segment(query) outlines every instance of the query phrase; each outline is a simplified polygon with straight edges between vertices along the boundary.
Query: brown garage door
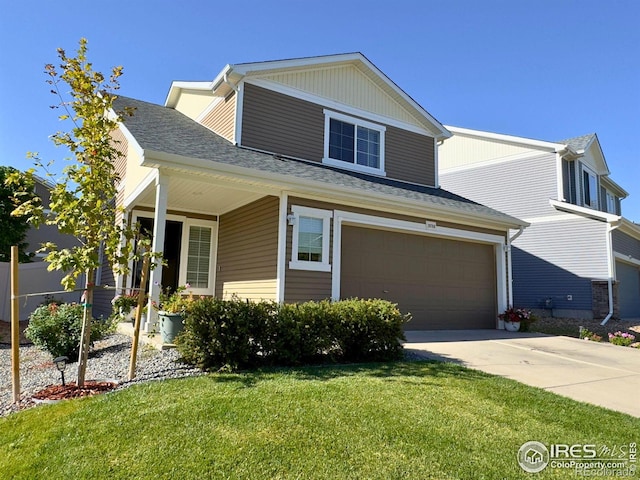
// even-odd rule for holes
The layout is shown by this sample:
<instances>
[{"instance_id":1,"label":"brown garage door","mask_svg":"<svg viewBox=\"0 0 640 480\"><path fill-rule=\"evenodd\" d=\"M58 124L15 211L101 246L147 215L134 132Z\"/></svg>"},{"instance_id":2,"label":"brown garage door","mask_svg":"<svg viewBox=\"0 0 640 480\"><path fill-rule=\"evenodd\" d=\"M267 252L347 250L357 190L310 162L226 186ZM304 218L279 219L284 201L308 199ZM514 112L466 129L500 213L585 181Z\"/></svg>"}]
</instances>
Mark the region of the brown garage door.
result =
<instances>
[{"instance_id":1,"label":"brown garage door","mask_svg":"<svg viewBox=\"0 0 640 480\"><path fill-rule=\"evenodd\" d=\"M341 298L383 298L398 304L401 311L413 313L413 320L407 324L406 330L438 329L495 328L496 310L496 280L494 247L490 245L343 225L342 234L341 285Z\"/></svg>"}]
</instances>

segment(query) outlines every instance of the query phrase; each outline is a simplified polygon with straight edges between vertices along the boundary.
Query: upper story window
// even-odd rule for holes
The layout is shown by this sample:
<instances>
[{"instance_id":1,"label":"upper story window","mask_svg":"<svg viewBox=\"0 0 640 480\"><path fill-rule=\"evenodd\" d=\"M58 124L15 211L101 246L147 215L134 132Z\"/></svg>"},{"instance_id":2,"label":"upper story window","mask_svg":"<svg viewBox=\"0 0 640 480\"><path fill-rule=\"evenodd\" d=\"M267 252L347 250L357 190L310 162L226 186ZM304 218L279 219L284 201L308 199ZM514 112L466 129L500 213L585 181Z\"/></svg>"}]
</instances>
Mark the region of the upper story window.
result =
<instances>
[{"instance_id":1,"label":"upper story window","mask_svg":"<svg viewBox=\"0 0 640 480\"><path fill-rule=\"evenodd\" d=\"M593 208L598 208L598 193L597 178L595 174L583 166L583 177L582 181L583 191L583 205Z\"/></svg>"},{"instance_id":2,"label":"upper story window","mask_svg":"<svg viewBox=\"0 0 640 480\"><path fill-rule=\"evenodd\" d=\"M611 192L607 191L606 192L605 196L606 200L606 211L607 213L618 214L617 209L617 203L616 198Z\"/></svg>"},{"instance_id":3,"label":"upper story window","mask_svg":"<svg viewBox=\"0 0 640 480\"><path fill-rule=\"evenodd\" d=\"M331 271L331 266L329 262L330 234L330 222L332 215L331 211L299 206L291 206L294 217L292 240L292 253L289 268L302 270Z\"/></svg>"},{"instance_id":4,"label":"upper story window","mask_svg":"<svg viewBox=\"0 0 640 480\"><path fill-rule=\"evenodd\" d=\"M325 118L324 153L323 163L373 174L384 175L384 143L385 127L362 120L326 110L324 110Z\"/></svg>"}]
</instances>

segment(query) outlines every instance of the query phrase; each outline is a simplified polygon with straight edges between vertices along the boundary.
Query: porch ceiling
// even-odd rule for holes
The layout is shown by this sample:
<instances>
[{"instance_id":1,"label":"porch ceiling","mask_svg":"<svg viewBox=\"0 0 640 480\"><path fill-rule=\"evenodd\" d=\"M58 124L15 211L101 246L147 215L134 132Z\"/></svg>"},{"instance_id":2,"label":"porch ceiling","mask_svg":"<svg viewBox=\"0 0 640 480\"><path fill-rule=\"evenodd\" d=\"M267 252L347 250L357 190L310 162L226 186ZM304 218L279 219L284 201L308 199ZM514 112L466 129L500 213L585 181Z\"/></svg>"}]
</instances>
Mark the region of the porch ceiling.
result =
<instances>
[{"instance_id":1,"label":"porch ceiling","mask_svg":"<svg viewBox=\"0 0 640 480\"><path fill-rule=\"evenodd\" d=\"M220 215L265 196L267 192L262 193L223 185L204 175L192 175L185 177L169 177L168 186L168 210L197 213L209 215ZM143 191L135 202L135 206L155 207L155 187L152 183Z\"/></svg>"}]
</instances>

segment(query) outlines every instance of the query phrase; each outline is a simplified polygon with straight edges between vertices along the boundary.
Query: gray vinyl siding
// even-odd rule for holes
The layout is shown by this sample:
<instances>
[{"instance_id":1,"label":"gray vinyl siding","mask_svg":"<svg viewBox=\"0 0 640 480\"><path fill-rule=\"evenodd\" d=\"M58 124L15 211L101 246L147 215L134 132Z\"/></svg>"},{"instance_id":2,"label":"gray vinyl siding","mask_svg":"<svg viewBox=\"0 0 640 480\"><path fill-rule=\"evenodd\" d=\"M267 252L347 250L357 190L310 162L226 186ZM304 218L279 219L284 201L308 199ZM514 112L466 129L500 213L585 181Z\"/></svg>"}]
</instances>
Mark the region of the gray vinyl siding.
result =
<instances>
[{"instance_id":1,"label":"gray vinyl siding","mask_svg":"<svg viewBox=\"0 0 640 480\"><path fill-rule=\"evenodd\" d=\"M544 308L546 298L552 300L554 309L581 310L592 311L591 281L608 279L608 271L605 223L576 216L575 219L549 222L542 222L531 225L513 244L512 251L514 305L530 308ZM572 300L567 300L567 295L572 295Z\"/></svg>"},{"instance_id":2,"label":"gray vinyl siding","mask_svg":"<svg viewBox=\"0 0 640 480\"><path fill-rule=\"evenodd\" d=\"M244 92L241 142L243 146L259 149L277 154L321 162L323 157L324 147L324 115L322 106L249 84L244 84Z\"/></svg>"},{"instance_id":3,"label":"gray vinyl siding","mask_svg":"<svg viewBox=\"0 0 640 480\"><path fill-rule=\"evenodd\" d=\"M278 218L279 202L278 197L265 197L219 217L218 246L216 284L216 297L222 297L223 293L238 293L242 298L261 299L275 299L275 290L277 274ZM228 285L233 285L237 291L230 292Z\"/></svg>"},{"instance_id":4,"label":"gray vinyl siding","mask_svg":"<svg viewBox=\"0 0 640 480\"><path fill-rule=\"evenodd\" d=\"M94 292L93 301L93 315L96 319L102 317L107 318L112 312L112 306L111 301L116 294L116 291L97 288ZM96 279L96 285L106 285L115 286L115 280L113 272L106 256L103 254L99 278Z\"/></svg>"},{"instance_id":5,"label":"gray vinyl siding","mask_svg":"<svg viewBox=\"0 0 640 480\"><path fill-rule=\"evenodd\" d=\"M634 258L640 260L640 240L634 238L618 230L613 230L612 235L612 242L614 251L624 255L630 255Z\"/></svg>"},{"instance_id":6,"label":"gray vinyl siding","mask_svg":"<svg viewBox=\"0 0 640 480\"><path fill-rule=\"evenodd\" d=\"M463 196L479 203L519 218L527 218L557 214L557 211L550 206L549 199L557 199L557 186L556 163L555 155L545 153L540 155L504 162L440 174L440 181L442 188Z\"/></svg>"},{"instance_id":7,"label":"gray vinyl siding","mask_svg":"<svg viewBox=\"0 0 640 480\"><path fill-rule=\"evenodd\" d=\"M319 105L246 83L244 87L241 145L281 155L321 162L324 155L324 135L325 121L324 108ZM435 186L435 147L433 138L384 124L386 128L385 139L385 163L386 177L431 186ZM331 110L351 116L337 109Z\"/></svg>"}]
</instances>

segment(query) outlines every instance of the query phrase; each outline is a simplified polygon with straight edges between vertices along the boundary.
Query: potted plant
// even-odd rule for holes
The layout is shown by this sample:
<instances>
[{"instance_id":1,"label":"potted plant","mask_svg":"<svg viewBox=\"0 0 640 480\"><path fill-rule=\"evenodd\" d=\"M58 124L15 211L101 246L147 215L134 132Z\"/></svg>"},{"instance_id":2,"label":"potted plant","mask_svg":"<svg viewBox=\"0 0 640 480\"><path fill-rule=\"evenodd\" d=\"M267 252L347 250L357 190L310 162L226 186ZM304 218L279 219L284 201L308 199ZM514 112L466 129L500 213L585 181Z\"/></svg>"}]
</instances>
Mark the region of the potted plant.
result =
<instances>
[{"instance_id":1,"label":"potted plant","mask_svg":"<svg viewBox=\"0 0 640 480\"><path fill-rule=\"evenodd\" d=\"M534 321L535 317L530 310L520 308L508 307L504 313L498 315L499 320L503 321L505 330L513 332L522 331L527 331L530 323Z\"/></svg>"},{"instance_id":2,"label":"potted plant","mask_svg":"<svg viewBox=\"0 0 640 480\"><path fill-rule=\"evenodd\" d=\"M115 297L112 301L114 312L118 314L121 318L126 319L133 321L134 315L133 317L132 313L137 305L138 300L137 295L131 294L123 294Z\"/></svg>"},{"instance_id":3,"label":"potted plant","mask_svg":"<svg viewBox=\"0 0 640 480\"><path fill-rule=\"evenodd\" d=\"M180 286L172 292L164 291L160 293L160 301L158 307L158 315L160 326L161 340L166 344L173 344L175 337L182 331L184 324L184 315L190 303L194 301L192 293L184 294L190 286L188 283L184 286Z\"/></svg>"}]
</instances>

